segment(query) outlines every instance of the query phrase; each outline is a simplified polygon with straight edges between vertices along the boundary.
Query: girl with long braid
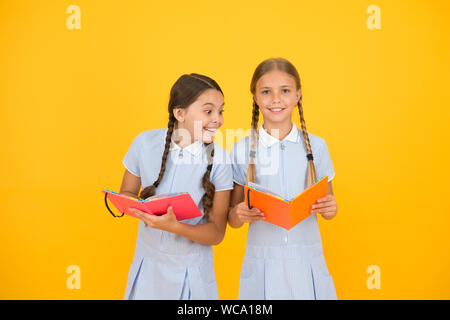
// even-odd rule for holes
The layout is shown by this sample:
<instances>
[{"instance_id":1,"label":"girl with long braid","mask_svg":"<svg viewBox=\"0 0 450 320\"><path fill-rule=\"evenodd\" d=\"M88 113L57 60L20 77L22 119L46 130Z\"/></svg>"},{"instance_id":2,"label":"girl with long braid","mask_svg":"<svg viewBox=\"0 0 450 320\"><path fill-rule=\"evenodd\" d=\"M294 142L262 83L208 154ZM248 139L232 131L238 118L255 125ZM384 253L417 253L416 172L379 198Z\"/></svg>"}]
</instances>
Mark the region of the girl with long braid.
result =
<instances>
[{"instance_id":1,"label":"girl with long braid","mask_svg":"<svg viewBox=\"0 0 450 320\"><path fill-rule=\"evenodd\" d=\"M129 209L140 219L135 254L129 272L125 299L218 299L218 294L213 265L212 246L222 242L227 224L227 213L231 190L233 186L231 165L226 151L213 142L214 133L224 122L223 115L224 97L221 89L215 81L208 77L197 74L182 75L172 87L170 94L168 128L144 131L135 138L123 160L123 164L126 168L120 193L132 197L144 199L154 195L181 192L188 192L201 209L203 216L178 222L171 207L162 216L150 215L136 209Z\"/></svg>"},{"instance_id":2,"label":"girl with long braid","mask_svg":"<svg viewBox=\"0 0 450 320\"><path fill-rule=\"evenodd\" d=\"M303 112L300 78L296 69L290 62L282 58L273 58L264 61L257 67L253 75L250 88L253 95L252 129L251 135L236 142L231 152L234 186L231 197L231 209L227 215L230 227L239 228L245 223L249 223L246 249L240 278L239 299L336 299L335 288L325 262L316 213L320 214L326 219L331 219L337 215L337 206L332 187L331 181L334 177L334 171L325 140L307 132ZM250 182L254 182L280 195L286 199L293 198L306 188L325 176L329 178L327 196L320 199L313 207L313 214L288 231L282 228L264 221L264 213L255 208L250 209L244 201L244 185ZM293 110L297 105L301 121L301 131L291 120ZM263 115L263 124L258 128L259 112Z\"/></svg>"}]
</instances>

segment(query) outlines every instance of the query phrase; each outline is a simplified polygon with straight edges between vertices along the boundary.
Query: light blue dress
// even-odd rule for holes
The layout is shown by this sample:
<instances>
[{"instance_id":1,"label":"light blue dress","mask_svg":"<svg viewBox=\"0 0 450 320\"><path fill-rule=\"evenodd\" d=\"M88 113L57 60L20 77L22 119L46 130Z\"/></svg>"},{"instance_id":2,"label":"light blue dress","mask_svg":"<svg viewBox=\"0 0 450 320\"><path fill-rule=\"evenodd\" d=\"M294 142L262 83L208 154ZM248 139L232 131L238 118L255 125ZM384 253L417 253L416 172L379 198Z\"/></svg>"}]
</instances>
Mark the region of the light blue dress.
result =
<instances>
[{"instance_id":1,"label":"light blue dress","mask_svg":"<svg viewBox=\"0 0 450 320\"><path fill-rule=\"evenodd\" d=\"M218 293L214 271L212 251L212 247L195 242L179 235L146 226L143 222L139 220L139 226L135 252L129 272L125 295L125 299L218 299ZM189 192L191 196L203 213L201 199L204 194L204 190L201 185L201 180L207 168L207 160L204 143L196 142L182 149L172 142L166 164L166 169L161 182L157 189L155 194L182 192ZM167 129L157 129L142 132L135 138L122 162L129 172L141 178L143 188L154 183L159 174ZM233 188L231 164L226 151L215 143L213 165L210 177L217 191L229 190ZM181 221L193 225L205 223L207 219L204 216Z\"/></svg>"},{"instance_id":2,"label":"light blue dress","mask_svg":"<svg viewBox=\"0 0 450 320\"><path fill-rule=\"evenodd\" d=\"M313 214L288 231L282 228L261 220L249 224L246 249L240 277L239 292L239 299L337 299L333 281L328 271L323 253L321 238L316 214ZM307 161L305 148L301 131L293 123L293 128L285 139L280 141L267 133L261 126L259 130L259 137L255 162L256 174L256 183L263 186L287 199L295 197L305 189L307 169ZM250 136L236 142L231 152L231 156L234 182L245 186L249 158ZM314 135L309 134L318 179L327 176L330 182L334 177L334 171L325 140Z\"/></svg>"}]
</instances>

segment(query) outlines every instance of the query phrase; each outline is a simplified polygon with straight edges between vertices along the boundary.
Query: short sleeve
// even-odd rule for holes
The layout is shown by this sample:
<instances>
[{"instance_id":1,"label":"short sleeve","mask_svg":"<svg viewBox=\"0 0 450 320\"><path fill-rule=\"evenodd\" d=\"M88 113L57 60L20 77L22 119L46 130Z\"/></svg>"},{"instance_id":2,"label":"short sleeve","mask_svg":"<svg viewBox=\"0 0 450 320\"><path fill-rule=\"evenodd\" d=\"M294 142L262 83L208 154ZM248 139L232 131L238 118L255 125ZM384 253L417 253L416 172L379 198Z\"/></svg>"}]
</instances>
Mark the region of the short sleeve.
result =
<instances>
[{"instance_id":1,"label":"short sleeve","mask_svg":"<svg viewBox=\"0 0 450 320\"><path fill-rule=\"evenodd\" d=\"M225 150L221 149L220 152L216 152L216 155L214 156L213 173L212 171L211 181L215 186L215 191L222 191L234 189L233 188L232 171L229 156Z\"/></svg>"},{"instance_id":2,"label":"short sleeve","mask_svg":"<svg viewBox=\"0 0 450 320\"><path fill-rule=\"evenodd\" d=\"M125 156L122 162L128 171L132 173L134 175L138 177L140 177L140 172L139 161L141 150L141 140L142 134L140 134L134 139Z\"/></svg>"},{"instance_id":3,"label":"short sleeve","mask_svg":"<svg viewBox=\"0 0 450 320\"><path fill-rule=\"evenodd\" d=\"M321 141L320 149L319 149L317 157L317 161L315 161L316 169L317 174L319 179L321 179L326 176L328 176L328 180L329 182L334 178L335 174L334 169L325 140Z\"/></svg>"},{"instance_id":4,"label":"short sleeve","mask_svg":"<svg viewBox=\"0 0 450 320\"><path fill-rule=\"evenodd\" d=\"M248 165L245 160L246 159L245 154L245 144L241 143L241 144L236 143L232 149L230 157L231 158L233 181L238 184L244 186L246 183L246 177Z\"/></svg>"}]
</instances>

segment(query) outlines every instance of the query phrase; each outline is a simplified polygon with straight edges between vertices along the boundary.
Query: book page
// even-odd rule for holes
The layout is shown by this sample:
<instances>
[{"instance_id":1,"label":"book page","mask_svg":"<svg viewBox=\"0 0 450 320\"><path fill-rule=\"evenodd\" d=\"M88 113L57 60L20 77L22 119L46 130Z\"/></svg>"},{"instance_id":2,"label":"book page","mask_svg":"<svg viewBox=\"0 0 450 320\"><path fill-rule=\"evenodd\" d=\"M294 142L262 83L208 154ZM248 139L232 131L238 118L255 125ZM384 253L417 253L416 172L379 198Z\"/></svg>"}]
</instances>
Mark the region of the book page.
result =
<instances>
[{"instance_id":1,"label":"book page","mask_svg":"<svg viewBox=\"0 0 450 320\"><path fill-rule=\"evenodd\" d=\"M293 201L295 199L299 197L303 194L304 194L309 190L311 189L317 184L323 180L325 180L325 178L328 182L328 176L327 176L323 177L324 178L318 180L309 187L305 189L300 193L294 197L290 199L289 200L289 201Z\"/></svg>"},{"instance_id":2,"label":"book page","mask_svg":"<svg viewBox=\"0 0 450 320\"><path fill-rule=\"evenodd\" d=\"M249 181L248 186L264 193L267 193L274 196L279 198L285 201L288 201L285 199L280 195L272 191L267 189L260 185Z\"/></svg>"},{"instance_id":3,"label":"book page","mask_svg":"<svg viewBox=\"0 0 450 320\"><path fill-rule=\"evenodd\" d=\"M162 198L175 196L178 195L185 193L186 192L180 192L178 193L167 193L155 195L148 198L142 201L144 201L145 202L153 200Z\"/></svg>"}]
</instances>

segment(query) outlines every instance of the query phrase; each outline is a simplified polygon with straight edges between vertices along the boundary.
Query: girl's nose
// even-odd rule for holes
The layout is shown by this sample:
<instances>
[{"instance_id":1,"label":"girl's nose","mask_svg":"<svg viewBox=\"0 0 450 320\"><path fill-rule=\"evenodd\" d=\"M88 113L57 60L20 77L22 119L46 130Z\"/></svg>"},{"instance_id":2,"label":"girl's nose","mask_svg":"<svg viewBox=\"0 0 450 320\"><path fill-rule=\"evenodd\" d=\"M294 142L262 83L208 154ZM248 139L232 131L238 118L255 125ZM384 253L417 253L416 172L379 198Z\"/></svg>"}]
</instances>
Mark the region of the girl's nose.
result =
<instances>
[{"instance_id":1,"label":"girl's nose","mask_svg":"<svg viewBox=\"0 0 450 320\"><path fill-rule=\"evenodd\" d=\"M271 102L275 103L279 103L280 101L280 97L279 93L275 92L273 95L272 99L273 101Z\"/></svg>"},{"instance_id":2,"label":"girl's nose","mask_svg":"<svg viewBox=\"0 0 450 320\"><path fill-rule=\"evenodd\" d=\"M212 119L210 120L214 123L217 123L219 120L219 114L215 112L213 115Z\"/></svg>"}]
</instances>

